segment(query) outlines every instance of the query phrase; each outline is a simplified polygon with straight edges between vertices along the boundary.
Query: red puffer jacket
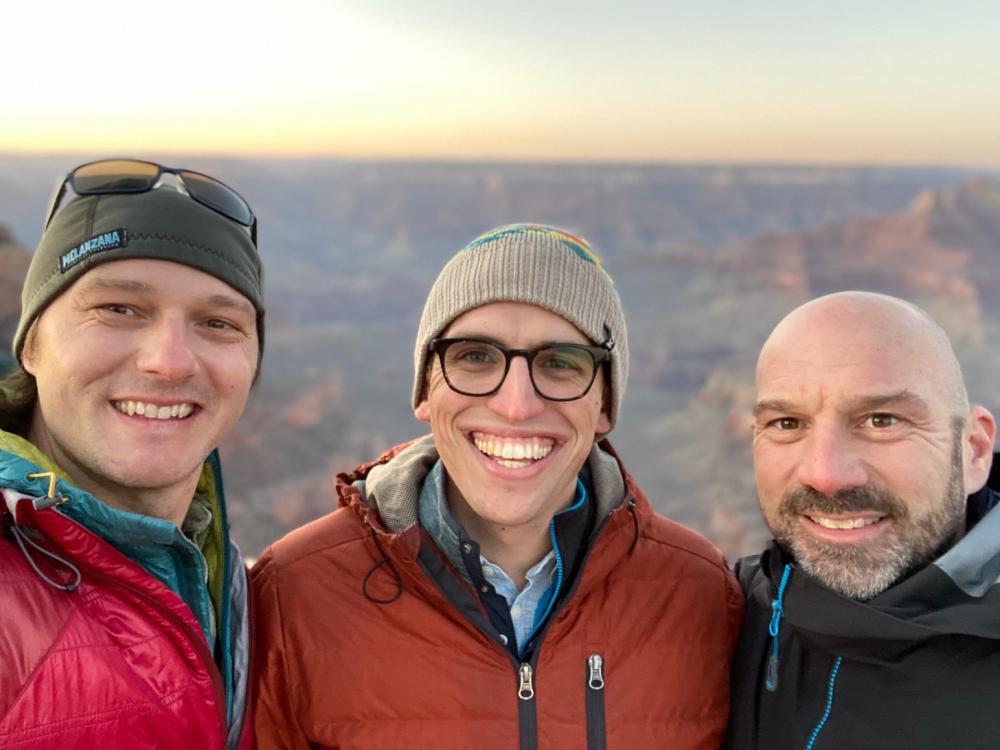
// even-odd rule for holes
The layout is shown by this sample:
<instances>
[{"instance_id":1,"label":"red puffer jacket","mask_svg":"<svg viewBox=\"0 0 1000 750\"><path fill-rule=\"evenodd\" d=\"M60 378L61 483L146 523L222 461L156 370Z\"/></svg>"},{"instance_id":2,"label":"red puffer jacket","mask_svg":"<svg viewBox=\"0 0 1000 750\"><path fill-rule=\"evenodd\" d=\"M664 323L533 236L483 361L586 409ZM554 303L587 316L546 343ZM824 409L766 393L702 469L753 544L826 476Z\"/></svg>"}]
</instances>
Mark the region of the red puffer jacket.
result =
<instances>
[{"instance_id":1,"label":"red puffer jacket","mask_svg":"<svg viewBox=\"0 0 1000 750\"><path fill-rule=\"evenodd\" d=\"M5 513L0 550L0 744L6 750L73 750L178 748L182 750L221 750L227 747L226 703L222 682L197 620L181 599L150 574L87 529L55 510L36 510L28 497L17 502L14 517ZM252 743L247 720L239 747L248 750ZM31 545L32 541L61 559L50 558ZM76 578L73 568L80 570L79 584L72 586Z\"/></svg>"},{"instance_id":2,"label":"red puffer jacket","mask_svg":"<svg viewBox=\"0 0 1000 750\"><path fill-rule=\"evenodd\" d=\"M400 476L391 489L376 499L371 464L337 479L342 508L273 544L253 569L261 666L255 710L258 746L261 750L459 748L579 750L583 748L717 750L727 721L731 656L742 619L744 598L718 551L697 534L655 514L636 484L622 471L625 493L598 507L611 509L593 540L575 586L557 608L529 658L520 664L500 641L472 591L447 562L418 522L411 502L436 454L425 440L386 454L382 471ZM363 495L355 483L367 477Z\"/></svg>"}]
</instances>

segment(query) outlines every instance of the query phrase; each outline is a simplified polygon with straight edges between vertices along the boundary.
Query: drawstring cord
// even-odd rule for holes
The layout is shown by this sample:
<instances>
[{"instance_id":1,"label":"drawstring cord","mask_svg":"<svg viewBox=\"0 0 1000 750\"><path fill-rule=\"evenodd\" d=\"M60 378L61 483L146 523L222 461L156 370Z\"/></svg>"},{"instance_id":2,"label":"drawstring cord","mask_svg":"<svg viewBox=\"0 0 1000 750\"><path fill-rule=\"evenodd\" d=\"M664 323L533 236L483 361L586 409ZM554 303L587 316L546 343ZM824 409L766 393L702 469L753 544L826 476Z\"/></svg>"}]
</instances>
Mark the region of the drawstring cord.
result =
<instances>
[{"instance_id":1,"label":"drawstring cord","mask_svg":"<svg viewBox=\"0 0 1000 750\"><path fill-rule=\"evenodd\" d=\"M34 541L21 529L16 520L15 501L8 498L10 509L10 520L9 529L22 554L36 574L52 587L70 593L76 590L82 579L81 572L74 564L57 554L46 549ZM40 472L27 475L26 479L48 479L48 488L46 496L30 498L34 511L43 511L60 505L67 501L66 497L56 491L57 478L55 472ZM28 547L69 569L73 574L73 580L66 585L55 580L42 571ZM29 499L23 496L21 501Z\"/></svg>"},{"instance_id":2,"label":"drawstring cord","mask_svg":"<svg viewBox=\"0 0 1000 750\"><path fill-rule=\"evenodd\" d=\"M767 665L765 684L766 689L772 692L776 690L778 684L779 642L780 625L783 614L783 606L782 602L784 594L791 572L791 565L786 564L780 581L776 598L771 602L772 615L768 627L768 631L772 639L772 652Z\"/></svg>"},{"instance_id":3,"label":"drawstring cord","mask_svg":"<svg viewBox=\"0 0 1000 750\"><path fill-rule=\"evenodd\" d=\"M364 579L362 587L363 594L368 600L381 605L388 605L399 599L403 591L403 587L401 577L391 561L384 551L378 540L375 529L370 528L372 539L376 547L381 555L381 559L369 570ZM373 596L368 591L369 580L374 573L384 565L387 565L396 583L397 589L394 595L388 598L381 598Z\"/></svg>"},{"instance_id":4,"label":"drawstring cord","mask_svg":"<svg viewBox=\"0 0 1000 750\"><path fill-rule=\"evenodd\" d=\"M634 498L629 497L627 504L628 509L630 512L633 523L634 531L632 542L626 554L631 555L639 539L639 527L636 510L636 503Z\"/></svg>"},{"instance_id":5,"label":"drawstring cord","mask_svg":"<svg viewBox=\"0 0 1000 750\"><path fill-rule=\"evenodd\" d=\"M14 538L23 555L37 575L54 588L71 593L78 587L81 581L81 574L79 569L70 562L56 554L45 549L33 541L15 524L10 527ZM39 553L44 555L57 562L61 563L74 573L74 581L64 585L46 575L40 568L25 545L29 546Z\"/></svg>"},{"instance_id":6,"label":"drawstring cord","mask_svg":"<svg viewBox=\"0 0 1000 750\"><path fill-rule=\"evenodd\" d=\"M772 613L768 628L769 633L772 639L772 652L768 661L765 684L766 690L774 692L778 685L779 639L780 626L783 615L783 598L790 576L792 568L791 564L785 564L776 597L771 603ZM812 750L832 711L835 687L838 675L843 661L843 657L837 657L833 664L828 678L825 707L822 716L812 731L804 750Z\"/></svg>"}]
</instances>

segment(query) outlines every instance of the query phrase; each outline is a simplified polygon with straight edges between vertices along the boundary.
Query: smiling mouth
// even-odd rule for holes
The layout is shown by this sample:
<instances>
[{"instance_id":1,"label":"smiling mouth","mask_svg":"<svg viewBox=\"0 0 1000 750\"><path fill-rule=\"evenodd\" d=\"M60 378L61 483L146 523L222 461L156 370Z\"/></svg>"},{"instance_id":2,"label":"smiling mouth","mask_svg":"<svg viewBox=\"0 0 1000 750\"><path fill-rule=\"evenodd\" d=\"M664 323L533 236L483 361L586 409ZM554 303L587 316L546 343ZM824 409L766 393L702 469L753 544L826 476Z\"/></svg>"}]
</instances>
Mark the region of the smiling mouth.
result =
<instances>
[{"instance_id":1,"label":"smiling mouth","mask_svg":"<svg viewBox=\"0 0 1000 750\"><path fill-rule=\"evenodd\" d=\"M840 530L850 530L862 528L874 525L884 520L885 516L875 516L847 518L834 518L823 516L806 514L807 518L817 525L827 529Z\"/></svg>"},{"instance_id":2,"label":"smiling mouth","mask_svg":"<svg viewBox=\"0 0 1000 750\"><path fill-rule=\"evenodd\" d=\"M471 435L473 444L481 453L500 465L509 468L523 468L532 465L548 456L555 446L555 442L552 438L540 437L521 437L517 438L476 432Z\"/></svg>"},{"instance_id":3,"label":"smiling mouth","mask_svg":"<svg viewBox=\"0 0 1000 750\"><path fill-rule=\"evenodd\" d=\"M140 401L122 400L112 402L113 406L119 411L130 416L137 415L149 419L160 420L183 419L189 416L194 410L194 404L183 402L167 405L159 405Z\"/></svg>"}]
</instances>

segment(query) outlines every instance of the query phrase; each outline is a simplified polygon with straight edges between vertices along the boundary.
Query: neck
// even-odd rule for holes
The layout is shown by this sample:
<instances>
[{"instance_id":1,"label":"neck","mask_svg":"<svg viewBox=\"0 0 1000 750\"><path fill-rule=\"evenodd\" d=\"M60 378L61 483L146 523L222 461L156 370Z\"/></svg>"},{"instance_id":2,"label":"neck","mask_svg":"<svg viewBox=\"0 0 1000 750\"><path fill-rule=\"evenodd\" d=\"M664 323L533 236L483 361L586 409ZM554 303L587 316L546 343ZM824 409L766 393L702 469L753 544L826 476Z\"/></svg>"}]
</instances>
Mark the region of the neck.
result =
<instances>
[{"instance_id":1,"label":"neck","mask_svg":"<svg viewBox=\"0 0 1000 750\"><path fill-rule=\"evenodd\" d=\"M190 485L190 490L172 487L168 490L136 488L130 488L124 493L99 482L91 483L86 480L71 475L71 479L81 488L92 494L96 498L110 507L170 522L180 528L189 510L197 484L197 477Z\"/></svg>"},{"instance_id":2,"label":"neck","mask_svg":"<svg viewBox=\"0 0 1000 750\"><path fill-rule=\"evenodd\" d=\"M479 544L481 554L504 571L520 590L526 585L526 572L546 556L552 548L549 532L550 518L518 525L500 525L484 519L472 511L450 478L447 482L447 501L453 516Z\"/></svg>"},{"instance_id":3,"label":"neck","mask_svg":"<svg viewBox=\"0 0 1000 750\"><path fill-rule=\"evenodd\" d=\"M46 431L33 429L26 438L38 449L52 460L76 486L92 495L98 500L110 507L168 521L180 527L187 513L195 493L201 473L201 466L185 481L165 487L149 487L121 484L106 476L98 474L67 457L49 437Z\"/></svg>"}]
</instances>

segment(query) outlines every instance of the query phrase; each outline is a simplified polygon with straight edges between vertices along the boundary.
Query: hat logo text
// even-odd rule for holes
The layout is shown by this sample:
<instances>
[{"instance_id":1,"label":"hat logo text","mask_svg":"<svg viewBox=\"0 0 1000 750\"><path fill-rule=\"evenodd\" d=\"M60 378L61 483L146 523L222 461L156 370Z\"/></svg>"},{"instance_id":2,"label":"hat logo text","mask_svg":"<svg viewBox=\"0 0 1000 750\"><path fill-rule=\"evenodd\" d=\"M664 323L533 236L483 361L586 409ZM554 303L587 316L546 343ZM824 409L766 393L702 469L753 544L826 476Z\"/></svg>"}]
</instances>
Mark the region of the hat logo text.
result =
<instances>
[{"instance_id":1,"label":"hat logo text","mask_svg":"<svg viewBox=\"0 0 1000 750\"><path fill-rule=\"evenodd\" d=\"M64 273L93 254L100 252L127 246L128 242L127 232L123 226L116 229L96 235L63 254L60 258L60 271Z\"/></svg>"}]
</instances>

